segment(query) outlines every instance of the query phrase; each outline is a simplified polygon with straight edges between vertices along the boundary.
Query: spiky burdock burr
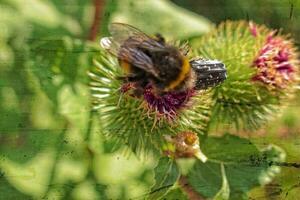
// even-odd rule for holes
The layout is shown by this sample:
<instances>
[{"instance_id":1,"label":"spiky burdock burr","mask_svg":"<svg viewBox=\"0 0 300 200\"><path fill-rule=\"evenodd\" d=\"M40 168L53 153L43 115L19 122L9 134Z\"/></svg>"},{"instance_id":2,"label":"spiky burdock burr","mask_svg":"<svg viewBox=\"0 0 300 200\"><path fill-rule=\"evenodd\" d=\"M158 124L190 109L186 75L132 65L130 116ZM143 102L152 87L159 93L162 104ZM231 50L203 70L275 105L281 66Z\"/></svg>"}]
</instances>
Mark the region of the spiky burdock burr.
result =
<instances>
[{"instance_id":1,"label":"spiky burdock burr","mask_svg":"<svg viewBox=\"0 0 300 200\"><path fill-rule=\"evenodd\" d=\"M196 50L196 56L208 58L218 58L226 65L227 73L227 78L223 84L213 89L213 96L214 104L212 111L211 123L222 128L234 129L257 129L270 119L274 115L279 113L279 109L293 92L296 85L297 86L299 62L296 49L292 41L285 36L266 27L261 25L257 25L252 22L240 21L234 22L228 21L221 24L213 31L200 39L195 39L192 43L192 48Z\"/></svg>"}]
</instances>

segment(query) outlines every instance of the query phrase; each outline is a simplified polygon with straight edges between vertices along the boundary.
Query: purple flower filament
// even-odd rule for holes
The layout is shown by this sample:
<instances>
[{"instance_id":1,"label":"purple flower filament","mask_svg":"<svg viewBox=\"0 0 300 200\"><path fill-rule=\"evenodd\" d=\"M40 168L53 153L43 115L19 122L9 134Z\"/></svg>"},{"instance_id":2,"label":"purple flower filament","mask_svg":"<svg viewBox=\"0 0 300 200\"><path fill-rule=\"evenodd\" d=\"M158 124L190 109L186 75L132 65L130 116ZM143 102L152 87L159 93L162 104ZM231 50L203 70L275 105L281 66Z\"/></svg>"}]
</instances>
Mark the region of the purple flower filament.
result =
<instances>
[{"instance_id":1,"label":"purple flower filament","mask_svg":"<svg viewBox=\"0 0 300 200\"><path fill-rule=\"evenodd\" d=\"M279 36L275 37L273 31L267 38L266 43L260 51L259 55L254 61L254 65L258 70L258 74L252 78L256 80L278 88L286 88L287 85L294 80L295 65L293 65L294 61L295 54L291 46L291 42Z\"/></svg>"},{"instance_id":2,"label":"purple flower filament","mask_svg":"<svg viewBox=\"0 0 300 200\"><path fill-rule=\"evenodd\" d=\"M147 86L145 90L144 91L144 99L147 103L150 108L153 109L158 112L158 114L164 115L172 119L177 115L177 111L182 108L186 106L189 99L195 94L194 90L190 90L177 92L168 92L160 96L156 94L155 93L152 87L153 86Z\"/></svg>"}]
</instances>

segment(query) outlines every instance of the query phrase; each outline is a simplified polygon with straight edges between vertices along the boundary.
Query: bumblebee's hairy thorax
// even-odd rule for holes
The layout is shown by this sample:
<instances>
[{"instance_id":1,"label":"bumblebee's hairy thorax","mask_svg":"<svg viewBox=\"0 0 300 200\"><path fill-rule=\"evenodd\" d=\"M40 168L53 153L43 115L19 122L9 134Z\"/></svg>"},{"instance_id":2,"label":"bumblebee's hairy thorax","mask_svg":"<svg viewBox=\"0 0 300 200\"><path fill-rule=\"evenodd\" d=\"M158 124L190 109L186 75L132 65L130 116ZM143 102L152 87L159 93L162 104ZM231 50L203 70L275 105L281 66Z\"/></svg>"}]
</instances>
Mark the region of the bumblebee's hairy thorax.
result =
<instances>
[{"instance_id":1,"label":"bumblebee's hairy thorax","mask_svg":"<svg viewBox=\"0 0 300 200\"><path fill-rule=\"evenodd\" d=\"M153 79L158 81L156 83L159 87L164 88L168 87L173 81L177 79L181 72L184 63L184 59L182 55L175 49L174 49L169 48L164 51L152 52L147 52L147 53L153 62L153 64L157 70L159 74L159 79Z\"/></svg>"},{"instance_id":2,"label":"bumblebee's hairy thorax","mask_svg":"<svg viewBox=\"0 0 300 200\"><path fill-rule=\"evenodd\" d=\"M129 64L130 62L123 60L122 59L120 63L125 73L130 73L134 74L140 78L145 79L151 79L147 81L152 83L156 87L161 90L167 91L172 90L178 87L188 76L190 72L190 65L188 59L184 56L174 47L168 47L163 51L152 51L144 49L141 49L137 46L136 48L140 51L144 52L151 60L158 74L158 77L155 77L150 74L145 72L139 68L138 68L133 65ZM141 81L145 84L145 80Z\"/></svg>"}]
</instances>

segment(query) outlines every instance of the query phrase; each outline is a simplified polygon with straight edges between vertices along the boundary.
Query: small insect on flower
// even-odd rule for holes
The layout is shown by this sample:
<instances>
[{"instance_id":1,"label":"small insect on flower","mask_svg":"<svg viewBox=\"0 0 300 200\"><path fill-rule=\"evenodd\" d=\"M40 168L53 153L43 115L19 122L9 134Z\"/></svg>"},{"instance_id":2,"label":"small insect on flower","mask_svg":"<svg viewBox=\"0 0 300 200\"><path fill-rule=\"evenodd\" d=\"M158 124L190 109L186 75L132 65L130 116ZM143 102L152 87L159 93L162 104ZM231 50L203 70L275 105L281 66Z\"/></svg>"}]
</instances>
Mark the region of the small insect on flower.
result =
<instances>
[{"instance_id":1,"label":"small insect on flower","mask_svg":"<svg viewBox=\"0 0 300 200\"><path fill-rule=\"evenodd\" d=\"M151 87L153 93L157 96L162 96L169 92L182 92L195 89L205 89L218 84L225 80L226 76L225 65L218 61L207 62L201 59L190 61L187 56L189 49L187 45L177 47L166 42L164 38L158 34L153 37L147 35L141 31L127 24L117 23L113 23L108 27L112 37L101 38L100 45L109 52L118 58L119 63L125 74L121 79L126 83L131 83L135 86L132 87L134 96L139 97L145 93L145 89Z\"/></svg>"},{"instance_id":2,"label":"small insect on flower","mask_svg":"<svg viewBox=\"0 0 300 200\"><path fill-rule=\"evenodd\" d=\"M173 145L173 150L167 152L168 155L177 158L186 158L195 157L199 159L203 162L207 162L207 157L203 154L200 148L198 136L194 133L189 131L185 131L180 133L173 137L168 135L164 137L169 143Z\"/></svg>"},{"instance_id":3,"label":"small insect on flower","mask_svg":"<svg viewBox=\"0 0 300 200\"><path fill-rule=\"evenodd\" d=\"M195 72L196 76L194 89L196 90L207 89L208 87L212 87L216 86L226 80L227 76L226 71L225 64L217 60L196 59L194 59L190 61L190 63L192 67Z\"/></svg>"}]
</instances>

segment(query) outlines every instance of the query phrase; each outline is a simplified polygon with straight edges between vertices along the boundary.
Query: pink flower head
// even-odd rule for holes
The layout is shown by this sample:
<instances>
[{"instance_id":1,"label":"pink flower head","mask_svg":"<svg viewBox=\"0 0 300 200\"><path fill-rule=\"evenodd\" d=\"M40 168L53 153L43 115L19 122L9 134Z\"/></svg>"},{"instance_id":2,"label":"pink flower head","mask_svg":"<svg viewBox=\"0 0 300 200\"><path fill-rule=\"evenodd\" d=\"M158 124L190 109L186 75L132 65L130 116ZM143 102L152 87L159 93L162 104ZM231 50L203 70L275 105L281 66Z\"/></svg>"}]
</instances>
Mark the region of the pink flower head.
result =
<instances>
[{"instance_id":1,"label":"pink flower head","mask_svg":"<svg viewBox=\"0 0 300 200\"><path fill-rule=\"evenodd\" d=\"M297 60L295 51L292 45L292 42L280 36L274 36L274 31L267 36L265 44L259 52L259 54L253 63L253 66L257 68L258 72L253 78L253 80L259 81L265 84L278 88L287 88L288 84L294 81L295 79Z\"/></svg>"}]
</instances>

